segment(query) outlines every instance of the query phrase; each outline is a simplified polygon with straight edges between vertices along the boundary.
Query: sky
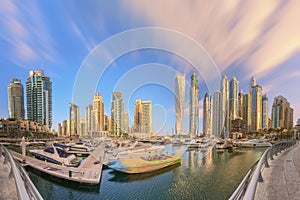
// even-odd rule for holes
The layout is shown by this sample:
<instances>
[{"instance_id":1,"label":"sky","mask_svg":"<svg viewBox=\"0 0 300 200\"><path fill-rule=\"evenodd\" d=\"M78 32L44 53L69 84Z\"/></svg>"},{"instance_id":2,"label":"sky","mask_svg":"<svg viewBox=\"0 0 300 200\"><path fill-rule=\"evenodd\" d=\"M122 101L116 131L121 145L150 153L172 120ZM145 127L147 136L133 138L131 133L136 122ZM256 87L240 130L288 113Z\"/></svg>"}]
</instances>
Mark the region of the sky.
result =
<instances>
[{"instance_id":1,"label":"sky","mask_svg":"<svg viewBox=\"0 0 300 200\"><path fill-rule=\"evenodd\" d=\"M269 117L274 97L281 95L287 98L294 110L294 122L300 117L300 94L297 89L300 84L300 26L299 18L300 2L283 0L223 1L186 1L168 0L155 2L134 0L122 1L20 1L0 0L0 48L0 117L8 117L7 88L11 78L20 78L24 86L30 70L43 69L46 76L50 77L53 84L53 128L57 128L57 123L69 118L69 101L81 106L81 117L84 117L85 107L92 102L92 96L95 91L100 92L104 100L105 114L110 115L112 91L121 91L124 96L124 105L129 114L131 126L133 117L135 99L151 100L153 105L153 128L156 133L163 135L172 133L175 125L174 92L174 77L177 72L186 74L186 90L184 131L188 133L189 89L190 77L194 69L197 71L200 90L200 130L202 130L202 101L206 92L213 93L220 85L220 77L225 74L230 80L234 75L239 81L239 86L245 93L249 92L250 77L255 76L258 84L262 86L269 99Z\"/></svg>"}]
</instances>

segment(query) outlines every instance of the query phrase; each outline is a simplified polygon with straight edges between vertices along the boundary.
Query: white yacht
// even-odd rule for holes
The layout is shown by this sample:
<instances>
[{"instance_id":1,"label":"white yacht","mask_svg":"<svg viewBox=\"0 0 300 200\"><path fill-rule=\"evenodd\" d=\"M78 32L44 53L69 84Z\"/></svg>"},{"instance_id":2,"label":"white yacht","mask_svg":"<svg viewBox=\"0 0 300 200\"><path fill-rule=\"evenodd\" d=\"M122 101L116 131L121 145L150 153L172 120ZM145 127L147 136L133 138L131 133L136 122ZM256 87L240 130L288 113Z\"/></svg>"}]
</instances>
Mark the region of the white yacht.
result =
<instances>
[{"instance_id":1,"label":"white yacht","mask_svg":"<svg viewBox=\"0 0 300 200\"><path fill-rule=\"evenodd\" d=\"M165 147L164 146L156 145L151 145L150 143L144 144L146 143L136 142L134 144L128 147L122 147L122 145L117 149L110 151L106 151L106 152L105 156L108 161L121 159L128 158L140 157L150 155L158 155L162 153Z\"/></svg>"},{"instance_id":2,"label":"white yacht","mask_svg":"<svg viewBox=\"0 0 300 200\"><path fill-rule=\"evenodd\" d=\"M94 149L90 147L80 144L74 144L76 145L69 146L69 147L65 149L68 153L77 155L78 156L87 156L91 154L91 153Z\"/></svg>"},{"instance_id":3,"label":"white yacht","mask_svg":"<svg viewBox=\"0 0 300 200\"><path fill-rule=\"evenodd\" d=\"M53 146L45 149L29 150L32 155L37 159L49 162L59 165L63 165L69 167L77 167L80 163L80 162L76 157L74 154L70 154L68 153L61 147L56 146L52 145Z\"/></svg>"},{"instance_id":4,"label":"white yacht","mask_svg":"<svg viewBox=\"0 0 300 200\"><path fill-rule=\"evenodd\" d=\"M269 142L268 142L261 140L256 139L252 139L252 140L237 142L235 142L235 145L238 147L269 147L273 145Z\"/></svg>"}]
</instances>

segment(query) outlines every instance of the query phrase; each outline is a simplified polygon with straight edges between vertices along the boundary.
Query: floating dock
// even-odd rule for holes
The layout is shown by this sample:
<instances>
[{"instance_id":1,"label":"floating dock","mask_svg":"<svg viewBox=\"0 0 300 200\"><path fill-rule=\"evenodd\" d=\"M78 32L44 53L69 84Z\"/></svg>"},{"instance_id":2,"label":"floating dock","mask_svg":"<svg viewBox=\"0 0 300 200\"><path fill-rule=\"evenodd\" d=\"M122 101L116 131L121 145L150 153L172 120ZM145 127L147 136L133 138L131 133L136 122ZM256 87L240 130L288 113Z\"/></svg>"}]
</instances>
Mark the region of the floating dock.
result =
<instances>
[{"instance_id":1,"label":"floating dock","mask_svg":"<svg viewBox=\"0 0 300 200\"><path fill-rule=\"evenodd\" d=\"M18 160L24 164L44 173L60 178L75 182L82 184L92 185L96 185L100 183L102 171L103 161L105 150L104 144L100 144L84 161L79 167L67 167L62 165L58 165L44 161L39 160L35 158L28 156L23 157L23 155L13 151L10 151L14 158Z\"/></svg>"}]
</instances>

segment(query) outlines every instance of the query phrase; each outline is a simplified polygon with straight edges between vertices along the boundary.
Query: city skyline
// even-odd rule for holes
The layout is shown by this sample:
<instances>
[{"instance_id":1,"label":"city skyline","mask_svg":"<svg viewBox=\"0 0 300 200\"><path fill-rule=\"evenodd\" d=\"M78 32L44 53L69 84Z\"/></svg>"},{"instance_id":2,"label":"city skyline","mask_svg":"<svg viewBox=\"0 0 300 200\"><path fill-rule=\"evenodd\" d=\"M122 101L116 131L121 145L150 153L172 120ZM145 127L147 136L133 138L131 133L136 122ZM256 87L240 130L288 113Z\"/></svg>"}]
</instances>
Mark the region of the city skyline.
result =
<instances>
[{"instance_id":1,"label":"city skyline","mask_svg":"<svg viewBox=\"0 0 300 200\"><path fill-rule=\"evenodd\" d=\"M219 73L231 77L235 76L239 81L240 87L247 91L250 77L255 76L269 98L269 117L274 96L282 95L287 98L294 109L294 125L299 116L300 105L299 95L295 92L299 77L300 54L299 49L300 44L298 40L299 31L296 18L292 17L300 6L298 2L287 2L284 6L279 3L265 2L261 5L256 2L240 3L210 2L202 6L200 2L195 4L173 2L174 12L168 16L164 16L163 6L167 6L168 2L162 2L153 4L134 1L128 4L113 2L103 4L95 3L80 3L76 5L66 2L61 3L54 1L47 4L40 2L33 2L29 4L22 2L7 1L2 3L0 24L3 29L0 40L7 51L1 51L0 57L3 77L0 81L1 98L0 111L1 117L8 117L8 99L7 88L11 78L18 78L24 84L28 75L29 70L44 70L46 75L50 77L53 84L53 129L60 122L69 118L69 102L72 102L72 92L79 68L84 60L95 47L106 39L122 31L138 28L154 26L166 28L181 32L201 44L212 58L218 67ZM169 66L179 73L184 73L189 77L193 71L193 67L186 61L173 54L157 50L148 49L131 52L119 58L111 64L99 81L95 90L101 93L105 104L104 113L110 115L110 105L113 91L119 79L125 74L136 67L146 63L159 63ZM170 134L175 127L174 94L162 86L154 85L144 85L131 92L130 102L124 102L125 109L129 112L130 125L132 125L134 104L136 99L151 99L153 106L153 115L159 117L153 118L153 130L160 130L163 125L162 134ZM199 68L200 106L200 112L199 130L202 130L202 112L204 93L212 93L216 91L209 91L206 82L207 77L202 77L202 72L211 68L204 66L193 66ZM242 15L240 9L245 6L262 8L256 12L260 15L253 16L249 9ZM211 26L207 26L206 17L198 17L198 12L205 13L213 19ZM173 77L158 73L157 76L163 76L174 84ZM285 17L279 17L275 25L271 19L281 13ZM188 120L184 119L183 129L188 132ZM120 10L117 15L106 11L116 9ZM215 6L215 13L209 13L209 6ZM109 57L113 51L108 48L105 56ZM165 115L167 120L165 125L161 123ZM80 106L82 118L85 107ZM189 101L185 98L185 111ZM290 37L291 44L285 40ZM58 14L53 18L54 11ZM186 85L191 84L188 79ZM226 14L222 11L226 8ZM128 18L132 20L121 20ZM280 30L290 30L285 32ZM236 21L239 16L240 20Z\"/></svg>"}]
</instances>

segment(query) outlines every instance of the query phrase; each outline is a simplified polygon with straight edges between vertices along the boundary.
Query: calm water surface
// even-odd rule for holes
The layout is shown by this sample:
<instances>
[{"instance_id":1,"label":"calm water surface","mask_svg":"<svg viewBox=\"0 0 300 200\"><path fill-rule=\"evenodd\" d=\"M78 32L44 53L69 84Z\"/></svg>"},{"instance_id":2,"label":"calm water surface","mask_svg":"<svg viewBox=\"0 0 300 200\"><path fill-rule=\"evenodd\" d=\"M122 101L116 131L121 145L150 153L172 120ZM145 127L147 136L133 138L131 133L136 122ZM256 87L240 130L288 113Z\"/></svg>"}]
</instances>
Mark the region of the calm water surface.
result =
<instances>
[{"instance_id":1,"label":"calm water surface","mask_svg":"<svg viewBox=\"0 0 300 200\"><path fill-rule=\"evenodd\" d=\"M222 152L218 152L214 149L210 148L206 150L199 150L185 151L182 156L182 164L151 173L136 175L127 175L113 171L114 170L104 168L102 175L101 183L99 187L90 189L86 188L81 188L77 185L61 180L62 181L53 180L50 176L41 174L28 168L29 174L33 182L42 195L45 199L135 199L176 199L180 200L185 199L228 199L240 182L252 164L261 156L264 149L237 149L231 152L227 151ZM183 151L184 146L174 147L168 144L165 151L170 153Z\"/></svg>"}]
</instances>

